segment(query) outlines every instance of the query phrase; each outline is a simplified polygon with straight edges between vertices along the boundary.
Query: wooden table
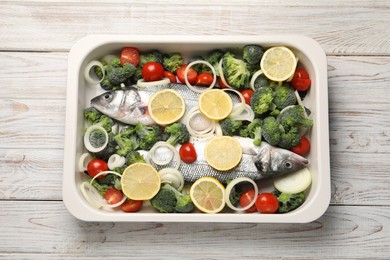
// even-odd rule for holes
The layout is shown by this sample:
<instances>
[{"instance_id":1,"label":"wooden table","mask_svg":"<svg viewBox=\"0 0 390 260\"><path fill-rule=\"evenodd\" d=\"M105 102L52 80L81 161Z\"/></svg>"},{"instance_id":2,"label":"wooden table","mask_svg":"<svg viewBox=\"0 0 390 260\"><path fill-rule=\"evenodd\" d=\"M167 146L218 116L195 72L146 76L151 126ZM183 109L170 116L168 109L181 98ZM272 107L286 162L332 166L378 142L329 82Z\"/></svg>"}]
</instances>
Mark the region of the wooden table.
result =
<instances>
[{"instance_id":1,"label":"wooden table","mask_svg":"<svg viewBox=\"0 0 390 260\"><path fill-rule=\"evenodd\" d=\"M390 162L390 1L323 0L312 3L305 1L200 0L195 3L162 0L152 1L101 0L97 1L70 0L66 1L4 0L0 2L0 193L0 258L94 258L103 256L109 259L116 257L140 259L227 259L275 259L284 258L301 259L390 258ZM77 220L67 211L62 201L62 171L64 139L67 57L69 49L78 39L91 34L207 34L259 35L277 33L305 34L319 42L327 54L328 62L332 197L330 207L319 220L306 224L233 224L185 223L88 223Z\"/></svg>"}]
</instances>

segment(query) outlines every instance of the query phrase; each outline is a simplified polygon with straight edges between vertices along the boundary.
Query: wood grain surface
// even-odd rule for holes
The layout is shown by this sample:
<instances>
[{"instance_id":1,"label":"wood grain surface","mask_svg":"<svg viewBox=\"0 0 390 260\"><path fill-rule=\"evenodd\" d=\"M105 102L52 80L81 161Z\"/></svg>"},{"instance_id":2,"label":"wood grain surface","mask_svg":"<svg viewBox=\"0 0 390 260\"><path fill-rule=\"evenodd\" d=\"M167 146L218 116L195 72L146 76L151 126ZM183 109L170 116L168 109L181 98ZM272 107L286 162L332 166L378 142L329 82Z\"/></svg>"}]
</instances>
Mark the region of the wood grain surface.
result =
<instances>
[{"instance_id":1,"label":"wood grain surface","mask_svg":"<svg viewBox=\"0 0 390 260\"><path fill-rule=\"evenodd\" d=\"M270 1L229 0L207 1L137 1L114 0L86 1L76 0L62 1L17 0L0 2L0 164L0 259L72 259L76 258L193 259L390 259L390 193L390 161L390 1ZM332 198L330 209L319 219L311 223L297 224L160 223L109 223L83 222L76 219L67 211L62 201L62 182L67 66L68 50L82 37L92 34L117 34L236 35L276 34L304 34L318 41L327 54L328 68Z\"/></svg>"}]
</instances>

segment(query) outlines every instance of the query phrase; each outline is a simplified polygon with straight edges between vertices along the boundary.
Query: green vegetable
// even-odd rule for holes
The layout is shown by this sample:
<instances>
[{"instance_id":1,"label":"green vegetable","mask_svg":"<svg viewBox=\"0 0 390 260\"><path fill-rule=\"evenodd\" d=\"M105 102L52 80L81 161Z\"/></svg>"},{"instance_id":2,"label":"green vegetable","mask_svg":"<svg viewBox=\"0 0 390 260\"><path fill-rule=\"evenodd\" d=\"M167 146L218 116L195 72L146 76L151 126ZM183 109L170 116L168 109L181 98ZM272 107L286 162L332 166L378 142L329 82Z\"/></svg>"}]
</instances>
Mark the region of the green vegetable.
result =
<instances>
[{"instance_id":1,"label":"green vegetable","mask_svg":"<svg viewBox=\"0 0 390 260\"><path fill-rule=\"evenodd\" d=\"M100 83L101 88L108 91L109 90L118 90L122 88L118 85L113 85L109 80L107 76L107 73L104 78Z\"/></svg>"},{"instance_id":2,"label":"green vegetable","mask_svg":"<svg viewBox=\"0 0 390 260\"><path fill-rule=\"evenodd\" d=\"M280 142L283 129L274 117L267 117L263 120L262 129L262 135L266 142L267 142L272 145L276 145Z\"/></svg>"},{"instance_id":3,"label":"green vegetable","mask_svg":"<svg viewBox=\"0 0 390 260\"><path fill-rule=\"evenodd\" d=\"M140 57L139 65L138 66L142 68L144 65L145 64L149 62L156 62L162 64L163 62L163 56L159 51L155 50L149 53L143 54L141 54Z\"/></svg>"},{"instance_id":4,"label":"green vegetable","mask_svg":"<svg viewBox=\"0 0 390 260\"><path fill-rule=\"evenodd\" d=\"M220 121L220 125L222 130L223 135L225 135L232 136L237 134L240 132L242 125L242 121L229 119L230 118L226 118Z\"/></svg>"},{"instance_id":5,"label":"green vegetable","mask_svg":"<svg viewBox=\"0 0 390 260\"><path fill-rule=\"evenodd\" d=\"M287 213L299 207L304 203L305 199L305 197L304 192L297 193L295 194L283 193L275 189L272 193L278 198L279 202L279 206L278 213Z\"/></svg>"},{"instance_id":6,"label":"green vegetable","mask_svg":"<svg viewBox=\"0 0 390 260\"><path fill-rule=\"evenodd\" d=\"M105 184L99 184L96 180L96 178L91 184L95 189L96 187L96 189L101 196L105 196L104 195L106 192L110 187L109 185ZM92 179L93 178L89 178L88 182L90 182Z\"/></svg>"},{"instance_id":7,"label":"green vegetable","mask_svg":"<svg viewBox=\"0 0 390 260\"><path fill-rule=\"evenodd\" d=\"M123 128L120 133L115 136L114 138L119 148L116 152L118 155L125 156L130 152L136 150L140 145L139 141L135 133L135 128L132 126L128 126L124 128Z\"/></svg>"},{"instance_id":8,"label":"green vegetable","mask_svg":"<svg viewBox=\"0 0 390 260\"><path fill-rule=\"evenodd\" d=\"M255 79L254 86L255 90L260 88L265 87L270 85L270 82L268 78L263 74L259 76Z\"/></svg>"},{"instance_id":9,"label":"green vegetable","mask_svg":"<svg viewBox=\"0 0 390 260\"><path fill-rule=\"evenodd\" d=\"M275 106L273 102L274 97L274 93L272 88L268 87L262 87L255 90L250 101L250 105L252 109L255 113L257 115L262 115L269 111L273 110Z\"/></svg>"},{"instance_id":10,"label":"green vegetable","mask_svg":"<svg viewBox=\"0 0 390 260\"><path fill-rule=\"evenodd\" d=\"M278 144L278 146L283 148L288 149L298 144L299 144L300 140L301 140L301 136L299 133L299 132L298 128L294 127L292 127L288 132L284 131L282 132L280 140Z\"/></svg>"},{"instance_id":11,"label":"green vegetable","mask_svg":"<svg viewBox=\"0 0 390 260\"><path fill-rule=\"evenodd\" d=\"M233 206L237 206L239 204L240 198L243 192L239 189L238 190L237 185L232 188L230 193L229 195L229 199L230 201ZM227 180L227 186L231 181L233 180Z\"/></svg>"},{"instance_id":12,"label":"green vegetable","mask_svg":"<svg viewBox=\"0 0 390 260\"><path fill-rule=\"evenodd\" d=\"M145 161L144 157L138 152L136 151L130 151L126 156L126 165L130 165L136 163L144 163Z\"/></svg>"},{"instance_id":13,"label":"green vegetable","mask_svg":"<svg viewBox=\"0 0 390 260\"><path fill-rule=\"evenodd\" d=\"M251 64L255 64L259 66L260 62L261 59L264 53L264 51L262 47L258 45L245 45L243 49L243 58L247 63Z\"/></svg>"},{"instance_id":14,"label":"green vegetable","mask_svg":"<svg viewBox=\"0 0 390 260\"><path fill-rule=\"evenodd\" d=\"M228 52L226 53L225 53L222 59L223 71L225 77L230 85L234 88L243 88L247 87L250 79L250 73L245 62L245 61L235 58L235 57L232 53Z\"/></svg>"},{"instance_id":15,"label":"green vegetable","mask_svg":"<svg viewBox=\"0 0 390 260\"><path fill-rule=\"evenodd\" d=\"M288 84L284 84L280 86L279 85L275 87L274 91L275 91L273 102L276 106L278 109L282 109L286 107L292 105L296 105L297 101L295 94L295 90Z\"/></svg>"},{"instance_id":16,"label":"green vegetable","mask_svg":"<svg viewBox=\"0 0 390 260\"><path fill-rule=\"evenodd\" d=\"M196 64L190 67L193 69L199 74L204 71L209 72L211 71L208 67L201 63L197 63L199 64ZM206 60L201 56L198 55L193 57L189 60L188 64L190 64L192 62L202 60Z\"/></svg>"},{"instance_id":17,"label":"green vegetable","mask_svg":"<svg viewBox=\"0 0 390 260\"><path fill-rule=\"evenodd\" d=\"M93 154L96 158L100 158L101 159L107 161L112 154L116 153L117 149L117 144L115 140L114 135L111 133L109 133L108 136L108 142L106 147L101 151Z\"/></svg>"},{"instance_id":18,"label":"green vegetable","mask_svg":"<svg viewBox=\"0 0 390 260\"><path fill-rule=\"evenodd\" d=\"M114 123L113 119L103 114L96 109L92 107L87 107L89 108L84 109L84 117L87 121L87 126L96 125L103 127L109 134L112 130L112 126L113 128Z\"/></svg>"},{"instance_id":19,"label":"green vegetable","mask_svg":"<svg viewBox=\"0 0 390 260\"><path fill-rule=\"evenodd\" d=\"M170 185L166 183L155 196L150 201L152 206L160 212L163 213L171 213L175 212L182 213L188 213L194 210L194 205L189 195L188 194L184 194L179 191Z\"/></svg>"},{"instance_id":20,"label":"green vegetable","mask_svg":"<svg viewBox=\"0 0 390 260\"><path fill-rule=\"evenodd\" d=\"M142 67L138 66L137 66L136 70L132 76L131 79L133 82L137 82L138 80L143 78L142 73Z\"/></svg>"},{"instance_id":21,"label":"green vegetable","mask_svg":"<svg viewBox=\"0 0 390 260\"><path fill-rule=\"evenodd\" d=\"M262 133L262 123L261 119L257 118L256 118L247 126L248 134L250 138L254 139L253 142L254 145L259 146L261 145Z\"/></svg>"},{"instance_id":22,"label":"green vegetable","mask_svg":"<svg viewBox=\"0 0 390 260\"><path fill-rule=\"evenodd\" d=\"M219 76L219 68L218 70L220 60L221 60L224 54L225 53L221 50L217 49L212 51L207 55L207 56L206 60L213 66L216 72L217 76ZM204 65L204 71L210 72L211 74L211 70L208 66Z\"/></svg>"},{"instance_id":23,"label":"green vegetable","mask_svg":"<svg viewBox=\"0 0 390 260\"><path fill-rule=\"evenodd\" d=\"M277 118L277 120L283 127L286 131L290 131L291 128L310 127L313 126L313 121L305 116L305 109L303 106L299 105L293 105L295 106L290 106L286 108L281 112Z\"/></svg>"},{"instance_id":24,"label":"green vegetable","mask_svg":"<svg viewBox=\"0 0 390 260\"><path fill-rule=\"evenodd\" d=\"M163 58L163 64L164 69L173 73L184 63L182 56L178 53L175 53L170 56L167 56Z\"/></svg>"},{"instance_id":25,"label":"green vegetable","mask_svg":"<svg viewBox=\"0 0 390 260\"><path fill-rule=\"evenodd\" d=\"M168 135L169 136L166 142L174 146L174 145L178 144L182 144L189 141L190 139L190 135L188 131L186 126L182 123L175 123L170 125L165 128L164 133Z\"/></svg>"},{"instance_id":26,"label":"green vegetable","mask_svg":"<svg viewBox=\"0 0 390 260\"><path fill-rule=\"evenodd\" d=\"M157 125L147 126L140 123L135 126L135 130L138 137L139 145L140 148L146 150L150 150L151 148L156 142L161 141L161 138L162 134L160 129Z\"/></svg>"},{"instance_id":27,"label":"green vegetable","mask_svg":"<svg viewBox=\"0 0 390 260\"><path fill-rule=\"evenodd\" d=\"M136 68L133 64L129 63L126 63L122 66L114 66L112 65L107 67L107 77L110 83L114 85L121 85L119 84L124 83L136 72Z\"/></svg>"}]
</instances>

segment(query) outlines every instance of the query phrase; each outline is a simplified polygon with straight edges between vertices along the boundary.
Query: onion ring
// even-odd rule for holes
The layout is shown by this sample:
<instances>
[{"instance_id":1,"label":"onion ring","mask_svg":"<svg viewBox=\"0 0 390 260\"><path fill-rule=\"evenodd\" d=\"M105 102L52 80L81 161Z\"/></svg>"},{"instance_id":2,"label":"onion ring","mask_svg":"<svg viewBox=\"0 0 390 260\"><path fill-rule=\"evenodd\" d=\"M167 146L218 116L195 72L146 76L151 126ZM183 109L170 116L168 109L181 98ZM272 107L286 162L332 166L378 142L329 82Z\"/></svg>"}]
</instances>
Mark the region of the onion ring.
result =
<instances>
[{"instance_id":1,"label":"onion ring","mask_svg":"<svg viewBox=\"0 0 390 260\"><path fill-rule=\"evenodd\" d=\"M255 72L252 77L250 82L250 86L253 91L255 91L255 89L254 84L257 78L262 74L263 74L262 70L259 70Z\"/></svg>"},{"instance_id":2,"label":"onion ring","mask_svg":"<svg viewBox=\"0 0 390 260\"><path fill-rule=\"evenodd\" d=\"M160 176L161 180L161 183L167 183L174 187L178 190L180 191L183 189L184 185L184 179L182 175L177 169L173 168L164 168L159 171Z\"/></svg>"},{"instance_id":3,"label":"onion ring","mask_svg":"<svg viewBox=\"0 0 390 260\"><path fill-rule=\"evenodd\" d=\"M154 144L154 145L148 153L146 157L145 161L150 164L151 162L152 161L158 165L165 165L172 161L172 159L167 163L159 164L155 161L154 154L155 151L158 147L163 146L169 148L173 153L175 157L176 162L177 162L175 167L173 168L177 169L179 168L181 160L180 161L180 156L176 148L169 144L169 143L162 141L160 141Z\"/></svg>"},{"instance_id":4,"label":"onion ring","mask_svg":"<svg viewBox=\"0 0 390 260\"><path fill-rule=\"evenodd\" d=\"M219 75L222 82L227 88L232 89L234 88L230 86L226 80L223 72L222 63L223 59L221 59L218 64L219 74L221 75Z\"/></svg>"},{"instance_id":5,"label":"onion ring","mask_svg":"<svg viewBox=\"0 0 390 260\"><path fill-rule=\"evenodd\" d=\"M112 154L109 158L107 163L110 170L112 170L118 167L122 167L126 162L126 161L125 157L121 156L117 154Z\"/></svg>"},{"instance_id":6,"label":"onion ring","mask_svg":"<svg viewBox=\"0 0 390 260\"><path fill-rule=\"evenodd\" d=\"M185 84L193 91L199 93L201 93L205 91L213 88L216 83L217 78L215 69L214 68L209 62L201 60L197 60L188 64L185 69L184 74ZM205 88L202 90L197 89L189 83L187 75L189 68L197 64L202 64L206 65L212 70L213 74L213 80L209 87Z\"/></svg>"},{"instance_id":7,"label":"onion ring","mask_svg":"<svg viewBox=\"0 0 390 260\"><path fill-rule=\"evenodd\" d=\"M87 82L91 83L92 84L97 84L101 82L104 79L105 75L104 65L99 61L95 60L94 60L90 62L89 62L86 67L84 72L84 76ZM97 66L102 70L102 78L98 80L93 79L90 73L93 68Z\"/></svg>"},{"instance_id":8,"label":"onion ring","mask_svg":"<svg viewBox=\"0 0 390 260\"><path fill-rule=\"evenodd\" d=\"M80 157L79 159L78 168L80 172L84 172L87 171L87 166L89 162L90 161L94 158L90 155L92 154L87 153L83 153Z\"/></svg>"},{"instance_id":9,"label":"onion ring","mask_svg":"<svg viewBox=\"0 0 390 260\"><path fill-rule=\"evenodd\" d=\"M233 180L226 186L225 193L225 201L227 206L233 210L238 211L244 211L248 209L253 206L256 201L258 194L258 187L256 183L251 179L247 177L240 177ZM242 183L240 182L248 182L252 184L254 188L255 192L255 196L253 200L246 206L242 208L238 208L233 205L232 204L229 197L232 190L238 183Z\"/></svg>"},{"instance_id":10,"label":"onion ring","mask_svg":"<svg viewBox=\"0 0 390 260\"><path fill-rule=\"evenodd\" d=\"M107 131L102 127L97 125L93 125L87 128L85 135L84 133L84 142L85 148L89 151L93 153L96 153L102 151L107 146L109 137ZM92 132L94 131L97 130L103 132L105 136L105 142L103 146L97 148L92 146L89 140L89 137Z\"/></svg>"}]
</instances>

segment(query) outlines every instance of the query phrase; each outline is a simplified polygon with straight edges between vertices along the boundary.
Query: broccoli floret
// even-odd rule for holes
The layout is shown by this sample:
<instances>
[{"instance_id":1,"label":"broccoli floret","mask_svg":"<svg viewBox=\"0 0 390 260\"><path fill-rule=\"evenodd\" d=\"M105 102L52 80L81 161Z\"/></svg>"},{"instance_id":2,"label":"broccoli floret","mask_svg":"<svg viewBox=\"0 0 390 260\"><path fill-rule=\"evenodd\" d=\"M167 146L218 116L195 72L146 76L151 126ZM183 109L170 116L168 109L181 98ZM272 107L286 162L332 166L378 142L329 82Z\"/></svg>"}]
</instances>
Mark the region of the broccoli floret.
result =
<instances>
[{"instance_id":1,"label":"broccoli floret","mask_svg":"<svg viewBox=\"0 0 390 260\"><path fill-rule=\"evenodd\" d=\"M102 67L96 66L95 65L94 70L95 74L97 75L99 79L103 78L103 70L100 68ZM104 65L103 66L104 71L106 71L107 65L107 63L103 61L100 62Z\"/></svg>"},{"instance_id":2,"label":"broccoli floret","mask_svg":"<svg viewBox=\"0 0 390 260\"><path fill-rule=\"evenodd\" d=\"M84 109L84 118L88 121L90 125L94 124L94 122L97 122L103 114L96 109L97 108L91 107L87 107L89 108Z\"/></svg>"},{"instance_id":3,"label":"broccoli floret","mask_svg":"<svg viewBox=\"0 0 390 260\"><path fill-rule=\"evenodd\" d=\"M212 51L207 55L207 60L214 68L216 72L217 76L219 76L219 68L218 70L220 60L221 60L224 54L225 53L221 50L217 49ZM211 72L211 70L208 66L204 65L204 71L209 72Z\"/></svg>"},{"instance_id":4,"label":"broccoli floret","mask_svg":"<svg viewBox=\"0 0 390 260\"><path fill-rule=\"evenodd\" d=\"M139 141L139 146L141 149L148 150L157 142L161 140L161 138L162 134L160 129L157 125L147 126L140 123L135 126L136 135L137 133Z\"/></svg>"},{"instance_id":5,"label":"broccoli floret","mask_svg":"<svg viewBox=\"0 0 390 260\"><path fill-rule=\"evenodd\" d=\"M275 189L272 193L278 198L279 202L279 206L278 213L287 213L299 207L304 203L305 199L305 197L304 192L302 192L294 194L283 193Z\"/></svg>"},{"instance_id":6,"label":"broccoli floret","mask_svg":"<svg viewBox=\"0 0 390 260\"><path fill-rule=\"evenodd\" d=\"M254 86L255 90L260 88L265 87L270 85L269 79L263 74L259 76L255 79Z\"/></svg>"},{"instance_id":7,"label":"broccoli floret","mask_svg":"<svg viewBox=\"0 0 390 260\"><path fill-rule=\"evenodd\" d=\"M239 136L244 137L249 137L249 130L246 128L241 128L239 131Z\"/></svg>"},{"instance_id":8,"label":"broccoli floret","mask_svg":"<svg viewBox=\"0 0 390 260\"><path fill-rule=\"evenodd\" d=\"M165 70L167 70L173 73L183 64L183 60L182 56L178 53L175 53L170 56L167 56L163 58L163 64L162 64Z\"/></svg>"},{"instance_id":9,"label":"broccoli floret","mask_svg":"<svg viewBox=\"0 0 390 260\"><path fill-rule=\"evenodd\" d=\"M259 146L261 145L262 131L262 120L257 118L253 120L247 127L249 135L250 138L254 139L253 142L254 145Z\"/></svg>"},{"instance_id":10,"label":"broccoli floret","mask_svg":"<svg viewBox=\"0 0 390 260\"><path fill-rule=\"evenodd\" d=\"M174 146L174 145L178 144L182 144L189 141L190 139L190 135L188 131L186 126L182 123L175 123L170 125L165 128L164 133L168 135L168 138L166 142Z\"/></svg>"},{"instance_id":11,"label":"broccoli floret","mask_svg":"<svg viewBox=\"0 0 390 260\"><path fill-rule=\"evenodd\" d=\"M115 85L110 82L108 78L107 73L104 78L100 83L101 88L108 91L111 90L119 90L121 87L119 85Z\"/></svg>"},{"instance_id":12,"label":"broccoli floret","mask_svg":"<svg viewBox=\"0 0 390 260\"><path fill-rule=\"evenodd\" d=\"M112 65L107 68L107 77L110 83L114 85L120 85L120 84L125 82L136 72L136 68L133 64L129 63L124 63L123 67L119 66L120 67ZM117 59L112 62L119 60Z\"/></svg>"},{"instance_id":13,"label":"broccoli floret","mask_svg":"<svg viewBox=\"0 0 390 260\"><path fill-rule=\"evenodd\" d=\"M163 57L161 53L159 51L155 50L155 51L149 53L143 54L140 55L140 58L139 65L141 68L148 62L156 62L162 64L163 62Z\"/></svg>"},{"instance_id":14,"label":"broccoli floret","mask_svg":"<svg viewBox=\"0 0 390 260\"><path fill-rule=\"evenodd\" d=\"M129 137L135 134L136 133L135 128L136 127L128 125L124 127L120 130L120 135L123 137Z\"/></svg>"},{"instance_id":15,"label":"broccoli floret","mask_svg":"<svg viewBox=\"0 0 390 260\"><path fill-rule=\"evenodd\" d=\"M274 117L268 117L263 120L262 129L262 135L266 142L267 142L272 145L276 145L280 142L282 131L283 130L277 121Z\"/></svg>"},{"instance_id":16,"label":"broccoli floret","mask_svg":"<svg viewBox=\"0 0 390 260\"><path fill-rule=\"evenodd\" d=\"M142 67L137 67L136 70L132 76L131 79L133 82L137 82L138 80L143 78L142 75Z\"/></svg>"},{"instance_id":17,"label":"broccoli floret","mask_svg":"<svg viewBox=\"0 0 390 260\"><path fill-rule=\"evenodd\" d=\"M225 53L222 59L223 71L225 77L230 85L235 88L243 88L248 85L249 80L250 76L250 73L245 62L245 61L235 58L233 54L229 52L228 52L226 53Z\"/></svg>"},{"instance_id":18,"label":"broccoli floret","mask_svg":"<svg viewBox=\"0 0 390 260\"><path fill-rule=\"evenodd\" d=\"M237 120L233 120L229 118L226 118L220 121L220 125L222 130L223 135L233 136L234 135L239 134L240 130L242 126L242 121Z\"/></svg>"},{"instance_id":19,"label":"broccoli floret","mask_svg":"<svg viewBox=\"0 0 390 260\"><path fill-rule=\"evenodd\" d=\"M237 185L233 187L229 195L229 199L231 203L233 206L237 206L239 204L240 198L243 192L239 189L238 190ZM233 180L227 180L227 186L229 183Z\"/></svg>"},{"instance_id":20,"label":"broccoli floret","mask_svg":"<svg viewBox=\"0 0 390 260\"><path fill-rule=\"evenodd\" d=\"M260 63L260 61L264 53L264 51L262 47L258 45L245 45L243 49L243 59L250 64L255 64L259 65Z\"/></svg>"},{"instance_id":21,"label":"broccoli floret","mask_svg":"<svg viewBox=\"0 0 390 260\"><path fill-rule=\"evenodd\" d=\"M102 115L98 120L94 122L94 125L98 125L102 127L109 133L112 131L112 126L113 128L114 123L113 119L105 115Z\"/></svg>"},{"instance_id":22,"label":"broccoli floret","mask_svg":"<svg viewBox=\"0 0 390 260\"><path fill-rule=\"evenodd\" d=\"M98 180L96 178L91 184L95 189L96 187L96 189L101 196L105 196L104 195L106 192L110 187L106 184L100 184L96 181ZM90 182L92 179L93 178L89 178L88 182Z\"/></svg>"},{"instance_id":23,"label":"broccoli floret","mask_svg":"<svg viewBox=\"0 0 390 260\"><path fill-rule=\"evenodd\" d=\"M199 74L204 71L207 72L211 72L210 68L201 63L200 63L193 65L191 68L193 69ZM198 55L193 57L189 60L188 64L192 62L201 60L205 60L202 56Z\"/></svg>"},{"instance_id":24,"label":"broccoli floret","mask_svg":"<svg viewBox=\"0 0 390 260\"><path fill-rule=\"evenodd\" d=\"M299 129L301 127L309 127L313 126L313 121L305 116L305 109L303 106L299 105L294 105L286 108L281 112L277 118L277 120L283 127L288 132L291 128L295 127Z\"/></svg>"},{"instance_id":25,"label":"broccoli floret","mask_svg":"<svg viewBox=\"0 0 390 260\"><path fill-rule=\"evenodd\" d=\"M144 163L145 161L144 157L138 152L136 151L130 151L126 156L126 165L130 165L136 163Z\"/></svg>"},{"instance_id":26,"label":"broccoli floret","mask_svg":"<svg viewBox=\"0 0 390 260\"><path fill-rule=\"evenodd\" d=\"M101 151L93 154L96 158L99 158L103 160L107 161L112 154L116 153L117 148L117 144L115 140L114 135L111 133L109 133L108 136L108 142L106 147Z\"/></svg>"},{"instance_id":27,"label":"broccoli floret","mask_svg":"<svg viewBox=\"0 0 390 260\"><path fill-rule=\"evenodd\" d=\"M250 105L252 109L255 113L257 115L261 115L273 109L275 106L273 103L274 96L273 89L269 87L264 87L256 89L252 96L250 101Z\"/></svg>"},{"instance_id":28,"label":"broccoli floret","mask_svg":"<svg viewBox=\"0 0 390 260\"><path fill-rule=\"evenodd\" d=\"M131 135L127 135L120 133L121 134L117 134L114 138L119 148L116 152L119 155L124 156L131 151L133 151L137 149L139 147L139 143L136 135L135 134Z\"/></svg>"},{"instance_id":29,"label":"broccoli floret","mask_svg":"<svg viewBox=\"0 0 390 260\"><path fill-rule=\"evenodd\" d=\"M297 101L295 94L295 90L288 84L283 84L283 85L275 87L274 91L275 91L273 102L276 106L278 109L282 109L286 107L292 105L296 105Z\"/></svg>"},{"instance_id":30,"label":"broccoli floret","mask_svg":"<svg viewBox=\"0 0 390 260\"><path fill-rule=\"evenodd\" d=\"M170 185L166 183L160 190L155 197L150 200L152 206L158 210L163 213L170 213L174 212L183 213L188 213L194 210L194 205L190 197L190 195L182 193Z\"/></svg>"},{"instance_id":31,"label":"broccoli floret","mask_svg":"<svg viewBox=\"0 0 390 260\"><path fill-rule=\"evenodd\" d=\"M300 136L298 128L294 127L287 132L283 132L281 135L280 142L279 140L278 146L283 148L288 149L296 145L300 142L301 136Z\"/></svg>"}]
</instances>

